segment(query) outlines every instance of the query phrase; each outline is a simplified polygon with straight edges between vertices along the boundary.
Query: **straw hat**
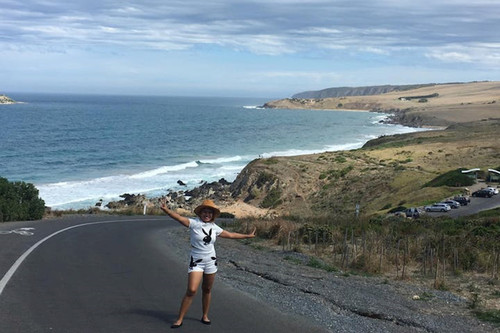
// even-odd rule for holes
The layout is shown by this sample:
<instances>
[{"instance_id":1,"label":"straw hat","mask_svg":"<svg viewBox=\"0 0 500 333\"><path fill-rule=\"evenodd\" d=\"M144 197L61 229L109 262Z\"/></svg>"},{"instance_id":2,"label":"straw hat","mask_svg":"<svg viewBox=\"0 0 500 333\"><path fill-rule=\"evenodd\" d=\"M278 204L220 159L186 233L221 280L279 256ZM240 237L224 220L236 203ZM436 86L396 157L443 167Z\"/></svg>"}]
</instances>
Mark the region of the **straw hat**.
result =
<instances>
[{"instance_id":1,"label":"straw hat","mask_svg":"<svg viewBox=\"0 0 500 333\"><path fill-rule=\"evenodd\" d=\"M212 221L216 218L220 216L220 209L216 206L212 200L206 199L199 206L194 209L195 214L198 216L200 216L201 212L204 208L208 208L213 210L213 212L214 212Z\"/></svg>"}]
</instances>

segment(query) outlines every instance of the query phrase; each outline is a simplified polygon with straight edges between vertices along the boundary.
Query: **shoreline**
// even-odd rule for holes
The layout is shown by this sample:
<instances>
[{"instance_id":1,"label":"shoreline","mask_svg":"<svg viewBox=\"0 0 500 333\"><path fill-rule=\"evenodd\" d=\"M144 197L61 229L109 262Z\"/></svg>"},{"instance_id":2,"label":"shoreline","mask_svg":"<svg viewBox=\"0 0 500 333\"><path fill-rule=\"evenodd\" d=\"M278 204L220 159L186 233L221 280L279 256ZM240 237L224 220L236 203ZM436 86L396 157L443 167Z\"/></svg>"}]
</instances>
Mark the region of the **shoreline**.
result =
<instances>
[{"instance_id":1,"label":"shoreline","mask_svg":"<svg viewBox=\"0 0 500 333\"><path fill-rule=\"evenodd\" d=\"M191 196L191 193L200 190L206 185L209 187L214 186L217 182L208 183L207 181L202 181L202 185L195 186L192 188L188 188L177 190L170 188L166 190L165 194L159 196L157 195L150 196L146 193L124 193L119 196L143 196L148 207L151 207L161 198L173 196L175 198L180 197L189 198L170 202L177 204L180 209L189 214L197 203L197 201L209 196L210 190L206 191L204 195L197 195ZM240 200L229 200L226 204L222 204L227 201L225 200L217 200L221 209L225 212L233 215L238 218L257 217L269 217L274 215L273 211L269 209L265 209L248 204ZM347 151L361 148L368 142L376 139L380 137L379 135L377 138L367 140L357 148L334 150L327 150L316 153L307 153L295 155L277 156L272 156L268 158L277 157L288 157L307 156L327 152ZM413 133L422 131L422 127L415 127L394 123L383 123L386 124L403 126L414 130L405 133ZM109 204L115 205L122 200L112 200L106 203L103 202L102 208ZM260 157L250 161L242 167L238 174L254 161L263 157ZM442 128L435 127L434 129L426 129L429 130L437 130ZM388 135L398 135L402 133L394 133ZM228 183L229 187L236 179ZM223 177L220 181L227 182ZM193 202L189 202L191 198L194 198ZM140 203L142 207L144 203ZM214 190L212 193L218 191ZM187 196L185 193L189 193Z\"/></svg>"},{"instance_id":2,"label":"shoreline","mask_svg":"<svg viewBox=\"0 0 500 333\"><path fill-rule=\"evenodd\" d=\"M121 201L120 197L129 195L138 196L144 196L148 203L155 201L164 196L174 193L192 192L203 186L202 184L212 184L204 178L199 184L186 187L170 187L165 190L162 195L149 193L157 192L160 190L133 192L135 191L127 191L108 199L104 197L97 197L93 199L81 200L72 200L71 202L52 205L47 205L52 211L76 210L98 208L102 208L109 204L115 204ZM224 208L226 212L245 217L252 216L265 216L270 214L267 209L262 209L247 204L243 202L232 201L229 205ZM323 150L321 149L308 151L304 150L301 154L285 155L274 155L267 157L259 156L245 163L237 173L241 173L248 165L254 161L262 158L307 156L313 154L319 154L327 152L347 151L360 148L368 142L377 138L372 138L361 143L357 142L358 147L354 148L347 148L353 144L345 144L346 148L344 149ZM403 126L411 130L403 133L413 133L421 131L421 128L390 122L379 121L376 123L397 126ZM178 183L186 181L179 178ZM397 135L402 133L393 133L388 135ZM49 186L52 184L43 184L42 186ZM237 175L234 180L230 181L232 184L236 179ZM82 202L82 205L78 205L78 202ZM224 177L221 178L226 181ZM85 183L88 181L81 181ZM378 137L385 135L379 135Z\"/></svg>"}]
</instances>

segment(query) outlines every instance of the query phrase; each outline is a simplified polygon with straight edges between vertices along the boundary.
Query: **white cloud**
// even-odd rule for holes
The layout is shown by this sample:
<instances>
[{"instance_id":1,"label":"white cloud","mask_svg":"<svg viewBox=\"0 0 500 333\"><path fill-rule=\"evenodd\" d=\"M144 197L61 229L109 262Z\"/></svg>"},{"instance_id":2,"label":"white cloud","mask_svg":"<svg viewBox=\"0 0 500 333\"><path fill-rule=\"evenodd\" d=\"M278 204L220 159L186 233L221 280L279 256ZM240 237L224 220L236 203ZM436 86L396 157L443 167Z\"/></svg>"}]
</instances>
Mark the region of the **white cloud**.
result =
<instances>
[{"instance_id":1,"label":"white cloud","mask_svg":"<svg viewBox=\"0 0 500 333\"><path fill-rule=\"evenodd\" d=\"M447 63L466 63L487 66L493 69L500 69L500 43L477 43L469 45L449 45L436 48L426 54L427 58L435 59Z\"/></svg>"},{"instance_id":2,"label":"white cloud","mask_svg":"<svg viewBox=\"0 0 500 333\"><path fill-rule=\"evenodd\" d=\"M40 59L40 55L52 53L57 62L51 66L68 68L68 76L79 66L91 68L104 77L127 72L131 68L140 73L172 75L179 86L188 86L193 82L210 84L210 76L219 78L218 84L228 81L225 87L246 82L256 83L254 89L264 89L266 79L273 84L296 88L300 85L321 88L346 80L352 85L356 79L366 86L367 73L378 73L372 77L383 81L389 75L376 71L377 67L400 66L397 70L425 66L433 70L419 70L436 82L434 75L441 68L456 71L457 76L465 75L464 67L494 76L500 67L500 19L500 2L496 0L421 0L382 0L378 1L360 0L211 0L131 0L126 2L114 0L35 0L16 1L3 0L0 15L0 56L4 63L8 59L9 73L20 72L30 63L19 59ZM111 55L122 57L120 66L112 67L113 61L108 61ZM55 69L39 61L40 74L44 65L48 74ZM67 65L75 63L74 54L81 55L74 67ZM154 81L143 75L144 85ZM346 72L357 73L350 78ZM61 79L65 71L59 71Z\"/></svg>"},{"instance_id":3,"label":"white cloud","mask_svg":"<svg viewBox=\"0 0 500 333\"><path fill-rule=\"evenodd\" d=\"M225 1L168 1L130 2L125 6L112 1L98 2L77 2L66 3L61 0L42 3L28 1L24 4L9 2L0 17L0 31L7 31L18 37L19 43L38 40L43 45L45 40L73 45L72 39L82 42L94 43L125 44L132 48L151 47L155 49L182 49L195 46L200 43L233 46L258 54L276 55L312 49L324 49L352 47L357 50L364 46L375 49L381 54L388 53L382 48L407 45L425 47L437 42L447 43L443 36L452 36L455 44L465 29L467 38L479 40L486 30L499 31L490 26L492 18L486 22L481 19L482 27L480 31L477 22L469 10L473 8L486 14L500 10L500 5L489 1L477 1L472 4L462 1L429 1L424 4L411 1L305 1L296 0L239 2ZM463 26L451 26L458 21L462 22ZM498 21L495 28L500 28Z\"/></svg>"}]
</instances>

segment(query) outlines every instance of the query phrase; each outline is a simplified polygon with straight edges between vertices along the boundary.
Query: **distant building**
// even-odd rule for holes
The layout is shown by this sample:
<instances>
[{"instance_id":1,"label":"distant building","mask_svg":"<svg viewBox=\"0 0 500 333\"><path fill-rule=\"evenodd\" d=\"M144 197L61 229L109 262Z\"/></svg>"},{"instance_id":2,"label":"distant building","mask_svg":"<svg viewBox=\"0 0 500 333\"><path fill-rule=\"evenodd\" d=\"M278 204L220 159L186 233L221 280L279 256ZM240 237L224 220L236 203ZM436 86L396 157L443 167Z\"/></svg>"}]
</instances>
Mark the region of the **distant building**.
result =
<instances>
[{"instance_id":1,"label":"distant building","mask_svg":"<svg viewBox=\"0 0 500 333\"><path fill-rule=\"evenodd\" d=\"M474 179L477 179L477 175L480 170L480 168L474 168L472 169L466 170L462 170L461 172Z\"/></svg>"},{"instance_id":2,"label":"distant building","mask_svg":"<svg viewBox=\"0 0 500 333\"><path fill-rule=\"evenodd\" d=\"M500 171L493 169L488 169L488 181L491 182L500 182Z\"/></svg>"}]
</instances>

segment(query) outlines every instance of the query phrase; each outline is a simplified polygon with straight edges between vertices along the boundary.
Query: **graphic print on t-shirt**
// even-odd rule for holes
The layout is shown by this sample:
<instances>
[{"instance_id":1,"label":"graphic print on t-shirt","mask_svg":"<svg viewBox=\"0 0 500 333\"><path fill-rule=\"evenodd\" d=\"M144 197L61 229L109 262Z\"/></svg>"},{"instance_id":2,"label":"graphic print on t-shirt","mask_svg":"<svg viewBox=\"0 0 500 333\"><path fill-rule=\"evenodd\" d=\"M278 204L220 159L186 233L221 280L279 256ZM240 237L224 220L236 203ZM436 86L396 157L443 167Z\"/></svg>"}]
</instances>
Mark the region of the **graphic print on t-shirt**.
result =
<instances>
[{"instance_id":1,"label":"graphic print on t-shirt","mask_svg":"<svg viewBox=\"0 0 500 333\"><path fill-rule=\"evenodd\" d=\"M203 239L204 245L206 245L210 244L211 240L212 231L212 227L209 231L209 233L208 233L202 228L203 233L206 235Z\"/></svg>"}]
</instances>

